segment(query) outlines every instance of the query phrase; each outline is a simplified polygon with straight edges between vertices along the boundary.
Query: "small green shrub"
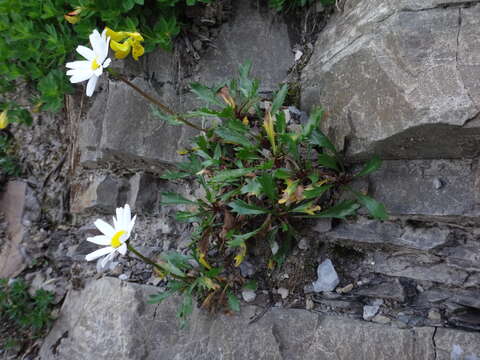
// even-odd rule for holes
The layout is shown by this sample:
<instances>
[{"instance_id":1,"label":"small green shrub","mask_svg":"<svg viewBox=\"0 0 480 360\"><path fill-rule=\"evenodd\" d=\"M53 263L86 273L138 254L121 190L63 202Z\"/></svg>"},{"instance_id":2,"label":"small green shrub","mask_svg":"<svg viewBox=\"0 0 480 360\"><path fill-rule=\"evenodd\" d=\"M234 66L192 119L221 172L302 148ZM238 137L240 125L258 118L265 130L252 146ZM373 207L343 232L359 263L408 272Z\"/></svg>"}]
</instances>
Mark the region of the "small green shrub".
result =
<instances>
[{"instance_id":1,"label":"small green shrub","mask_svg":"<svg viewBox=\"0 0 480 360\"><path fill-rule=\"evenodd\" d=\"M320 109L315 109L305 124L293 123L283 105L288 92L288 86L283 84L269 104L260 100L258 80L249 79L250 64L241 66L238 79L212 88L197 84L191 84L192 91L206 103L205 107L181 115L155 114L171 124L180 124L178 118L186 119L199 118L209 119L209 128L195 138L191 147L182 151L187 160L177 165L177 169L165 173L162 178L170 180L195 178L204 190L204 196L193 200L176 193L163 193L162 205L179 205L185 208L176 213L176 220L194 225L190 248L198 267L193 265L190 257L174 253L164 254L158 263L160 275L171 277L167 292L154 296L151 301L158 302L175 293L182 293L184 300L177 315L183 320L192 310L192 302L195 297L206 309L215 310L227 307L234 311L239 310L238 292L248 284L237 269L251 249L256 249L255 254L264 267L262 271L265 275L276 266L281 266L297 238L297 228L304 226L305 219L326 218L344 218L354 214L363 205L374 218L382 220L388 218L384 206L365 194L353 190L347 184L356 177L365 176L380 167L381 161L375 157L354 175L346 171L342 158L328 138L319 129L324 112ZM340 192L350 192L350 197L340 201Z\"/></svg>"},{"instance_id":2,"label":"small green shrub","mask_svg":"<svg viewBox=\"0 0 480 360\"><path fill-rule=\"evenodd\" d=\"M7 279L0 279L0 320L1 324L0 339L0 346L5 347L20 347L44 335L52 320L51 315L53 298L53 294L47 291L41 289L36 291L33 297L28 294L28 285L22 280L16 280L10 284Z\"/></svg>"}]
</instances>

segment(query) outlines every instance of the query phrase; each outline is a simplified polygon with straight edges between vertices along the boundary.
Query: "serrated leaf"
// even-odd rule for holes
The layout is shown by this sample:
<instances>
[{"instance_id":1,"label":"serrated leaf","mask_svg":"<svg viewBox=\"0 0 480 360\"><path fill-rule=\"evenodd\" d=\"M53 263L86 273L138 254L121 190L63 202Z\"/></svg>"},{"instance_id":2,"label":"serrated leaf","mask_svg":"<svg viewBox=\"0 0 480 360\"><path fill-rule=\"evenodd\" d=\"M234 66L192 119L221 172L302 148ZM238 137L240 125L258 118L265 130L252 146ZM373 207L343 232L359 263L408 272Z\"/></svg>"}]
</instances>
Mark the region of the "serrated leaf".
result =
<instances>
[{"instance_id":1,"label":"serrated leaf","mask_svg":"<svg viewBox=\"0 0 480 360\"><path fill-rule=\"evenodd\" d=\"M257 230L243 234L239 235L233 235L233 240L228 241L227 243L229 247L238 247L244 244L246 240L247 240L254 236L258 233L260 229L257 229Z\"/></svg>"},{"instance_id":2,"label":"serrated leaf","mask_svg":"<svg viewBox=\"0 0 480 360\"><path fill-rule=\"evenodd\" d=\"M156 294L150 295L148 300L147 303L151 304L155 304L160 303L167 299L169 297L173 295L173 291L166 291L164 292L160 292Z\"/></svg>"},{"instance_id":3,"label":"serrated leaf","mask_svg":"<svg viewBox=\"0 0 480 360\"><path fill-rule=\"evenodd\" d=\"M191 294L189 293L184 293L182 303L179 308L177 315L180 319L181 321L181 328L183 328L187 325L186 318L192 313L193 309L193 299Z\"/></svg>"},{"instance_id":4,"label":"serrated leaf","mask_svg":"<svg viewBox=\"0 0 480 360\"><path fill-rule=\"evenodd\" d=\"M269 213L269 210L263 208L255 205L249 204L242 200L238 200L231 202L227 205L232 208L232 211L237 213L241 215L257 215Z\"/></svg>"},{"instance_id":5,"label":"serrated leaf","mask_svg":"<svg viewBox=\"0 0 480 360\"><path fill-rule=\"evenodd\" d=\"M324 113L323 109L319 108L315 108L310 115L308 121L303 130L303 135L305 138L309 138L314 130L316 130L319 126L319 124L322 118Z\"/></svg>"},{"instance_id":6,"label":"serrated leaf","mask_svg":"<svg viewBox=\"0 0 480 360\"><path fill-rule=\"evenodd\" d=\"M254 169L256 168L241 168L239 169L227 170L219 172L215 176L210 179L211 182L221 182L233 180L251 173L256 170Z\"/></svg>"},{"instance_id":7,"label":"serrated leaf","mask_svg":"<svg viewBox=\"0 0 480 360\"><path fill-rule=\"evenodd\" d=\"M334 170L339 171L339 168L337 162L335 158L327 154L323 153L319 154L318 153L317 162L318 164L324 167L326 167Z\"/></svg>"},{"instance_id":8,"label":"serrated leaf","mask_svg":"<svg viewBox=\"0 0 480 360\"><path fill-rule=\"evenodd\" d=\"M335 153L336 153L336 149L332 142L330 141L328 137L323 134L324 133L317 129L312 132L312 133L310 137L310 143L327 149Z\"/></svg>"},{"instance_id":9,"label":"serrated leaf","mask_svg":"<svg viewBox=\"0 0 480 360\"><path fill-rule=\"evenodd\" d=\"M256 281L255 280L251 280L244 284L243 289L255 291L258 289L258 285Z\"/></svg>"},{"instance_id":10,"label":"serrated leaf","mask_svg":"<svg viewBox=\"0 0 480 360\"><path fill-rule=\"evenodd\" d=\"M358 192L351 190L357 198L360 203L367 208L370 214L375 218L381 220L387 220L388 218L388 214L386 211L384 204L381 203L370 197L359 192Z\"/></svg>"},{"instance_id":11,"label":"serrated leaf","mask_svg":"<svg viewBox=\"0 0 480 360\"><path fill-rule=\"evenodd\" d=\"M308 190L304 190L303 194L306 200L307 199L311 199L320 197L324 192L331 188L332 188L333 185L324 185L320 186L314 186L313 189Z\"/></svg>"},{"instance_id":12,"label":"serrated leaf","mask_svg":"<svg viewBox=\"0 0 480 360\"><path fill-rule=\"evenodd\" d=\"M187 199L179 194L171 192L162 192L162 197L161 204L167 205L172 204L179 204L194 205L198 205L197 202Z\"/></svg>"},{"instance_id":13,"label":"serrated leaf","mask_svg":"<svg viewBox=\"0 0 480 360\"><path fill-rule=\"evenodd\" d=\"M223 139L227 142L235 144L241 145L244 147L250 148L254 146L253 145L250 140L246 136L239 132L225 127L219 127L214 130L216 135Z\"/></svg>"},{"instance_id":14,"label":"serrated leaf","mask_svg":"<svg viewBox=\"0 0 480 360\"><path fill-rule=\"evenodd\" d=\"M253 194L257 196L259 196L261 192L262 187L261 185L257 180L257 178L252 178L254 179L249 179L245 185L239 191L243 194Z\"/></svg>"},{"instance_id":15,"label":"serrated leaf","mask_svg":"<svg viewBox=\"0 0 480 360\"><path fill-rule=\"evenodd\" d=\"M274 115L280 109L284 102L287 94L288 92L288 84L284 84L277 93L274 98L272 104L271 110L271 114Z\"/></svg>"},{"instance_id":16,"label":"serrated leaf","mask_svg":"<svg viewBox=\"0 0 480 360\"><path fill-rule=\"evenodd\" d=\"M216 91L208 87L198 83L191 83L190 86L192 92L198 97L202 100L207 101L205 102L210 103L223 107L224 105L220 100L217 95Z\"/></svg>"},{"instance_id":17,"label":"serrated leaf","mask_svg":"<svg viewBox=\"0 0 480 360\"><path fill-rule=\"evenodd\" d=\"M346 200L341 203L321 212L309 217L312 218L336 218L343 219L348 216L354 214L360 206L356 201L350 200Z\"/></svg>"},{"instance_id":18,"label":"serrated leaf","mask_svg":"<svg viewBox=\"0 0 480 360\"><path fill-rule=\"evenodd\" d=\"M382 161L378 156L375 156L367 162L364 166L360 172L354 175L356 177L364 176L373 172L377 170L381 167Z\"/></svg>"},{"instance_id":19,"label":"serrated leaf","mask_svg":"<svg viewBox=\"0 0 480 360\"><path fill-rule=\"evenodd\" d=\"M263 193L265 193L270 200L274 201L278 198L277 191L277 187L274 180L273 176L269 173L263 173L261 176L257 177L258 181L261 185Z\"/></svg>"},{"instance_id":20,"label":"serrated leaf","mask_svg":"<svg viewBox=\"0 0 480 360\"><path fill-rule=\"evenodd\" d=\"M291 170L283 168L278 168L280 169L276 169L273 174L275 178L285 180L290 178L293 176L293 172Z\"/></svg>"},{"instance_id":21,"label":"serrated leaf","mask_svg":"<svg viewBox=\"0 0 480 360\"><path fill-rule=\"evenodd\" d=\"M168 180L172 180L184 178L191 176L191 174L183 172L175 171L167 171L159 177L162 179Z\"/></svg>"},{"instance_id":22,"label":"serrated leaf","mask_svg":"<svg viewBox=\"0 0 480 360\"><path fill-rule=\"evenodd\" d=\"M229 290L227 294L228 300L228 304L229 308L233 311L238 312L240 311L240 303L239 299L231 292Z\"/></svg>"}]
</instances>

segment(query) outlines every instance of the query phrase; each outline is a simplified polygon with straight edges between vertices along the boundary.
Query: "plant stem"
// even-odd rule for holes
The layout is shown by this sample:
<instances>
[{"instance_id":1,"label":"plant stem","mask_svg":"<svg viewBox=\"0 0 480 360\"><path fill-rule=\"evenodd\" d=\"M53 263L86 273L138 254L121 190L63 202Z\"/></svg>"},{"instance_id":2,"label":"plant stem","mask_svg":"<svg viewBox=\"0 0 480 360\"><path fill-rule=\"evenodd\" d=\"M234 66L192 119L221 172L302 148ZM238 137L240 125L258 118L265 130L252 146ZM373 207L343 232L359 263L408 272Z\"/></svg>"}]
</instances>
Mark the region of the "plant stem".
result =
<instances>
[{"instance_id":1,"label":"plant stem","mask_svg":"<svg viewBox=\"0 0 480 360\"><path fill-rule=\"evenodd\" d=\"M136 250L134 247L127 243L127 249L133 253L140 258L144 262L153 266L162 272L162 273L166 271L159 265L152 260L146 257Z\"/></svg>"},{"instance_id":2,"label":"plant stem","mask_svg":"<svg viewBox=\"0 0 480 360\"><path fill-rule=\"evenodd\" d=\"M145 98L157 106L164 112L175 117L178 121L182 122L186 125L196 129L196 130L203 131L205 130L185 119L176 113L168 107L154 98L150 95L138 87L128 80L122 75L111 69L107 69L109 72L111 74L129 86L136 91Z\"/></svg>"}]
</instances>

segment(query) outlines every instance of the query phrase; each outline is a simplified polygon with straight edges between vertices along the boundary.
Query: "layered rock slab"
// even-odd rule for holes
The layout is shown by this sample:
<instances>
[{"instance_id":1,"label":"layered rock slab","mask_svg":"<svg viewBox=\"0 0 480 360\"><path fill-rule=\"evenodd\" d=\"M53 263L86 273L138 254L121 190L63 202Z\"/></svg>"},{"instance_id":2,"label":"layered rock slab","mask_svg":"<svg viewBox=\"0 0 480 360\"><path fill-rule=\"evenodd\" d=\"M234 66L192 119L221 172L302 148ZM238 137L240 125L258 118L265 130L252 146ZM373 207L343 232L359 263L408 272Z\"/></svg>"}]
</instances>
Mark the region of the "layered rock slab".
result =
<instances>
[{"instance_id":1,"label":"layered rock slab","mask_svg":"<svg viewBox=\"0 0 480 360\"><path fill-rule=\"evenodd\" d=\"M302 105L308 110L317 105L323 105L329 114L324 126L340 148L346 147L347 152L353 159L366 157L374 152L393 159L457 158L478 156L480 147L480 128L476 119L480 111L478 42L476 38L480 12L479 1L453 1L367 0L347 2L344 13L338 14L320 35L315 46L315 52L302 73Z\"/></svg>"},{"instance_id":2,"label":"layered rock slab","mask_svg":"<svg viewBox=\"0 0 480 360\"><path fill-rule=\"evenodd\" d=\"M232 316L221 315L211 316L195 309L187 328L180 331L175 314L179 299L172 298L160 305L150 305L145 302L148 295L156 292L157 288L122 282L111 277L89 283L83 291L70 291L63 306L60 318L48 336L40 351L40 359L94 359L105 358L128 359L209 359L280 359L371 360L392 358L402 360L437 359L437 348L451 352L456 344L466 353L480 356L478 345L480 334L443 329L437 331L433 328L416 328L408 330L364 322L348 318L323 316L303 310L285 309L272 309L257 321L250 324L252 317L262 309L252 306L244 306L240 314Z\"/></svg>"}]
</instances>

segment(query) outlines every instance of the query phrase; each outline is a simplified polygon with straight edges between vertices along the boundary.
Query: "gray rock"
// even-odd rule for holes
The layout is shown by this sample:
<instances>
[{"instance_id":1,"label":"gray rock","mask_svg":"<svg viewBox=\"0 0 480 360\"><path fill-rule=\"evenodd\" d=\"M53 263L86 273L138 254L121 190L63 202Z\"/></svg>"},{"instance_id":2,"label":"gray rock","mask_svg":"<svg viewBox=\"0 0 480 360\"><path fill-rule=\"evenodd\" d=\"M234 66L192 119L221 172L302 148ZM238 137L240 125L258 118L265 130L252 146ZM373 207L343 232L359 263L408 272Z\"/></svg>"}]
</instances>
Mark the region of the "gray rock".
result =
<instances>
[{"instance_id":1,"label":"gray rock","mask_svg":"<svg viewBox=\"0 0 480 360\"><path fill-rule=\"evenodd\" d=\"M241 274L244 277L250 277L254 275L256 271L256 267L250 262L247 260L241 263L239 267Z\"/></svg>"},{"instance_id":2,"label":"gray rock","mask_svg":"<svg viewBox=\"0 0 480 360\"><path fill-rule=\"evenodd\" d=\"M477 339L478 333L471 333L459 331L449 331L448 329L438 328L436 333L434 339L436 345L437 357L438 360L469 360L480 359L480 343Z\"/></svg>"},{"instance_id":3,"label":"gray rock","mask_svg":"<svg viewBox=\"0 0 480 360\"><path fill-rule=\"evenodd\" d=\"M405 227L399 224L391 222L381 222L364 218L359 218L358 220L350 222L342 222L327 234L328 236L335 238L335 242L339 239L346 239L353 242L360 242L377 244L394 245L400 247L410 248L422 250L430 250L446 243L450 234L450 230L438 227L423 228L408 226Z\"/></svg>"},{"instance_id":4,"label":"gray rock","mask_svg":"<svg viewBox=\"0 0 480 360\"><path fill-rule=\"evenodd\" d=\"M379 311L380 310L380 306L378 305L365 305L363 308L363 319L367 321L371 320Z\"/></svg>"},{"instance_id":5,"label":"gray rock","mask_svg":"<svg viewBox=\"0 0 480 360\"><path fill-rule=\"evenodd\" d=\"M126 203L127 197L128 184L125 180L113 175L96 173L98 174L90 174L86 177L72 186L71 212L76 213L81 213L93 210L100 212L109 214L114 213L116 206L122 206Z\"/></svg>"},{"instance_id":6,"label":"gray rock","mask_svg":"<svg viewBox=\"0 0 480 360\"><path fill-rule=\"evenodd\" d=\"M371 320L373 322L381 324L387 324L391 323L391 319L390 318L383 315L377 314L379 315L375 315Z\"/></svg>"},{"instance_id":7,"label":"gray rock","mask_svg":"<svg viewBox=\"0 0 480 360\"><path fill-rule=\"evenodd\" d=\"M330 259L327 259L320 264L317 269L317 273L318 279L313 283L313 287L315 292L320 292L333 291L339 283L339 278L332 263Z\"/></svg>"},{"instance_id":8,"label":"gray rock","mask_svg":"<svg viewBox=\"0 0 480 360\"><path fill-rule=\"evenodd\" d=\"M464 283L468 276L467 272L462 270L450 267L446 264L441 262L438 257L421 254L404 255L400 254L396 256L377 252L375 255L374 271L381 274L399 277L405 277L418 280L432 281L443 284L460 286Z\"/></svg>"},{"instance_id":9,"label":"gray rock","mask_svg":"<svg viewBox=\"0 0 480 360\"><path fill-rule=\"evenodd\" d=\"M471 7L453 6L441 6L442 1L380 0L350 1L344 12L336 15L320 35L315 45L316 50L302 74L302 106L308 109L321 103L330 114L324 124L327 132L333 136L338 146L342 148L348 136L347 154L358 159L374 151L386 158L454 158L473 157L479 154L480 131L478 120L473 120L479 114L480 92L477 84L480 77L479 45L475 35L479 22L480 8L474 0ZM442 4L454 4L460 1L446 0Z\"/></svg>"},{"instance_id":10,"label":"gray rock","mask_svg":"<svg viewBox=\"0 0 480 360\"><path fill-rule=\"evenodd\" d=\"M173 126L166 124L152 115L149 102L127 85L121 82L109 81L108 88L102 91L94 98L94 102L82 124L79 136L80 161L83 166L94 167L101 163L114 162L123 167L143 169L154 172L162 171L166 164L182 160L177 150L188 145L189 137L195 133L194 129L181 126ZM140 88L155 97L166 102L170 99L168 94L158 94L150 84L143 80L136 79L132 82ZM176 107L175 101L171 106Z\"/></svg>"},{"instance_id":11,"label":"gray rock","mask_svg":"<svg viewBox=\"0 0 480 360\"><path fill-rule=\"evenodd\" d=\"M124 282L111 278L104 278L90 283L81 291L72 291L68 294L61 311L61 315L43 344L39 354L40 359L85 360L110 358L121 359L195 359L206 360L229 359L241 360L254 359L264 360L271 359L377 360L388 358L404 360L435 360L435 343L438 355L450 354L453 344L461 346L465 354L477 354L480 334L447 329L419 328L405 330L336 316L323 316L303 310L293 309L272 309L256 322L249 325L250 318L260 309L253 306L243 306L241 313L235 316L219 315L209 315L194 308L189 327L180 331L175 314L179 299L171 298L159 305L146 304L147 295L157 292L157 288ZM445 356L438 359L450 359Z\"/></svg>"},{"instance_id":12,"label":"gray rock","mask_svg":"<svg viewBox=\"0 0 480 360\"><path fill-rule=\"evenodd\" d=\"M203 55L199 63L199 68L191 80L210 83L218 83L232 78L232 75L237 74L239 65L249 60L253 64L252 75L262 81L260 91L270 92L278 88L278 84L286 79L289 69L294 64L294 56L291 50L292 46L287 26L283 19L255 2L245 1L233 2L233 18L221 26L218 37L215 42L215 47L211 47L208 52Z\"/></svg>"},{"instance_id":13,"label":"gray rock","mask_svg":"<svg viewBox=\"0 0 480 360\"><path fill-rule=\"evenodd\" d=\"M480 212L480 196L477 190L476 180L479 176L477 170L476 161L464 160L418 160L414 161L385 161L380 170L373 173L369 176L371 193L377 200L383 202L391 215L420 215L432 217L458 216L478 216ZM445 186L432 192L432 182L434 178L441 175Z\"/></svg>"},{"instance_id":14,"label":"gray rock","mask_svg":"<svg viewBox=\"0 0 480 360\"><path fill-rule=\"evenodd\" d=\"M372 298L379 298L397 301L401 302L405 301L405 289L400 283L398 279L388 279L390 280L385 280L378 283L374 283L365 285L354 290L354 295L366 296Z\"/></svg>"}]
</instances>

